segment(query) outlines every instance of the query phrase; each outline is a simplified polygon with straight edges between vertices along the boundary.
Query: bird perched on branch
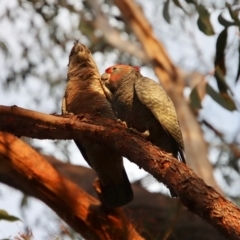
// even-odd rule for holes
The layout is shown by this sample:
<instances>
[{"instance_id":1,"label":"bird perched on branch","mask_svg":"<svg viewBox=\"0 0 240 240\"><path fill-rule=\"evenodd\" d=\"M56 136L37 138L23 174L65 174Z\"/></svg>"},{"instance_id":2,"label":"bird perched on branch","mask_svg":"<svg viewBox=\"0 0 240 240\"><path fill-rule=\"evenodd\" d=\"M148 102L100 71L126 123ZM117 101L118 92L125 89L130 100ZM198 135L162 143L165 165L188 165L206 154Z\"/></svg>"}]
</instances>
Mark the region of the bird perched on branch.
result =
<instances>
[{"instance_id":1,"label":"bird perched on branch","mask_svg":"<svg viewBox=\"0 0 240 240\"><path fill-rule=\"evenodd\" d=\"M62 113L65 114L69 113L76 114L80 114L84 113L89 114L96 114L106 118L116 119L110 103L107 100L102 88L100 81L100 74L89 50L83 45L76 41L69 56L68 75L68 79L65 94L62 103ZM97 142L94 142L87 139L75 140L75 142L81 152L84 158L95 171L99 179L102 193L101 192L101 197L104 204L109 207L120 207L130 202L133 198L133 194L131 186L124 168L122 156L108 147Z\"/></svg>"},{"instance_id":2,"label":"bird perched on branch","mask_svg":"<svg viewBox=\"0 0 240 240\"><path fill-rule=\"evenodd\" d=\"M146 139L151 142L162 150L172 154L176 158L185 163L184 150L184 143L177 116L173 103L161 86L153 80L143 76L140 72L141 68L118 64L106 69L104 74L101 77L101 81L106 95L108 99L112 104L115 113L120 120L126 122L127 126L136 130L142 133L149 133ZM177 194L170 190L173 197Z\"/></svg>"}]
</instances>

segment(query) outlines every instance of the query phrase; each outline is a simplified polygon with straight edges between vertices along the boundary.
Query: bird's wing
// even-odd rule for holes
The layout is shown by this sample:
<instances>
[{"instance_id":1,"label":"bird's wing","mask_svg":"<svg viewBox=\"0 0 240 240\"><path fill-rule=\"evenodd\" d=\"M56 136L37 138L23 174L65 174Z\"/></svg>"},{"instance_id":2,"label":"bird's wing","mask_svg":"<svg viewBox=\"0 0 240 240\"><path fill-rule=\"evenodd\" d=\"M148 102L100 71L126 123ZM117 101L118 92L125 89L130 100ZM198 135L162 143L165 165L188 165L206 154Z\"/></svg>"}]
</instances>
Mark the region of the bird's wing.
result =
<instances>
[{"instance_id":1,"label":"bird's wing","mask_svg":"<svg viewBox=\"0 0 240 240\"><path fill-rule=\"evenodd\" d=\"M141 77L136 79L135 85L135 89L137 96L142 104L144 104L152 113L155 117L166 130L168 132L172 135L181 147L184 148L184 146L182 138L182 134L180 129L179 125L175 108L171 100L168 96L164 90L159 84L148 78L144 77Z\"/></svg>"}]
</instances>

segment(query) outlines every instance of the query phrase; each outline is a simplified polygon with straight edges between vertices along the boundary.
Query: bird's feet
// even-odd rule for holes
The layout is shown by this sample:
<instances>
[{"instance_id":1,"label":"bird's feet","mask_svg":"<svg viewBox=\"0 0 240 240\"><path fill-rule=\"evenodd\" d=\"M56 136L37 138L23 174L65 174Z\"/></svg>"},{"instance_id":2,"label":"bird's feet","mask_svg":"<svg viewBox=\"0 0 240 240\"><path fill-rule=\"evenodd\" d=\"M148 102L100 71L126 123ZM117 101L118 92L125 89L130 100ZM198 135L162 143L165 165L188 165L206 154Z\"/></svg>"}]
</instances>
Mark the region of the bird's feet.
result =
<instances>
[{"instance_id":1,"label":"bird's feet","mask_svg":"<svg viewBox=\"0 0 240 240\"><path fill-rule=\"evenodd\" d=\"M147 130L144 132L143 133L138 131L139 130L137 130L133 128L129 128L130 131L144 138L148 138L146 137L150 136L149 130Z\"/></svg>"},{"instance_id":2,"label":"bird's feet","mask_svg":"<svg viewBox=\"0 0 240 240\"><path fill-rule=\"evenodd\" d=\"M122 119L117 119L117 122L124 126L124 127L128 128L127 123L126 122L121 120Z\"/></svg>"},{"instance_id":3,"label":"bird's feet","mask_svg":"<svg viewBox=\"0 0 240 240\"><path fill-rule=\"evenodd\" d=\"M74 115L74 113L66 111L62 111L62 115Z\"/></svg>"}]
</instances>

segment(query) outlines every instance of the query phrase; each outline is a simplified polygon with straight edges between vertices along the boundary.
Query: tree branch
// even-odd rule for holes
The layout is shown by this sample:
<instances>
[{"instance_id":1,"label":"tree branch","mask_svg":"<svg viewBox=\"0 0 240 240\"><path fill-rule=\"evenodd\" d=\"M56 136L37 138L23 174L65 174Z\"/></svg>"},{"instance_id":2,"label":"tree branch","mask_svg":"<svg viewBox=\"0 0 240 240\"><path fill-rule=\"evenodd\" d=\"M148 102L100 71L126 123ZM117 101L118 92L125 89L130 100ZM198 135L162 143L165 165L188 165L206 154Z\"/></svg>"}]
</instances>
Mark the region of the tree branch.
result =
<instances>
[{"instance_id":1,"label":"tree branch","mask_svg":"<svg viewBox=\"0 0 240 240\"><path fill-rule=\"evenodd\" d=\"M87 239L95 239L99 240L112 239L143 239L135 230L133 226L126 216L122 209L107 209L102 206L99 201L85 192L73 183L59 174L43 157L21 140L8 133L0 133L0 182L10 182L12 186L23 191L28 194L41 200L49 206L53 210L77 232ZM44 131L43 129L39 128L39 132Z\"/></svg>"},{"instance_id":2,"label":"tree branch","mask_svg":"<svg viewBox=\"0 0 240 240\"><path fill-rule=\"evenodd\" d=\"M176 199L170 198L160 193L154 193L148 192L138 181L132 184L135 197L133 201L127 205L128 211L125 211L127 217L133 220L138 232L147 239L155 239L157 237L161 239L165 236L169 229L173 227L173 220L176 224L173 230L167 240L175 240L177 236L182 239L189 240L194 238L194 240L223 240L227 239L219 233L210 225L205 222L196 215L193 214L181 205L180 201L176 201ZM42 155L46 160L62 175L78 185L91 195L97 197L97 195L92 185L96 177L95 172L91 169L81 166L60 161L53 157L48 155ZM31 196L30 188L26 189L24 182L22 186L17 179L12 177L12 173L8 171L1 171L0 178L0 182L16 188L21 191ZM188 227L189 231L186 231L186 226ZM33 160L30 155L31 161Z\"/></svg>"},{"instance_id":3,"label":"tree branch","mask_svg":"<svg viewBox=\"0 0 240 240\"><path fill-rule=\"evenodd\" d=\"M114 29L109 23L106 17L103 13L101 9L100 3L94 0L90 0L86 1L86 3L94 12L93 16L94 18L94 24L96 29L100 29L102 32L105 39L108 43L110 45L124 52L126 52L133 56L137 57L139 59L144 63L148 62L147 61L147 57L145 53L142 49L140 43L138 47L135 42L134 43L128 40L123 39L120 34L118 30Z\"/></svg>"},{"instance_id":4,"label":"tree branch","mask_svg":"<svg viewBox=\"0 0 240 240\"><path fill-rule=\"evenodd\" d=\"M232 143L227 143L225 139L224 140L224 135L214 127L206 120L202 120L202 123L216 134L223 143L224 144L230 149L235 158L240 158L240 150L239 148L236 144Z\"/></svg>"},{"instance_id":5,"label":"tree branch","mask_svg":"<svg viewBox=\"0 0 240 240\"><path fill-rule=\"evenodd\" d=\"M77 139L88 138L111 147L133 162L147 171L157 179L173 189L179 196L183 204L191 211L202 217L230 239L240 239L240 210L229 201L225 199L211 187L206 185L196 174L184 164L178 161L169 155L161 151L149 142L122 126L122 124L110 119L102 119L96 116L90 117L84 115L63 117L44 114L16 107L10 107L0 106L0 130L9 132L18 135L22 135L42 139ZM12 148L12 139L10 142ZM30 178L32 176L26 173ZM9 151L9 148L4 151Z\"/></svg>"}]
</instances>

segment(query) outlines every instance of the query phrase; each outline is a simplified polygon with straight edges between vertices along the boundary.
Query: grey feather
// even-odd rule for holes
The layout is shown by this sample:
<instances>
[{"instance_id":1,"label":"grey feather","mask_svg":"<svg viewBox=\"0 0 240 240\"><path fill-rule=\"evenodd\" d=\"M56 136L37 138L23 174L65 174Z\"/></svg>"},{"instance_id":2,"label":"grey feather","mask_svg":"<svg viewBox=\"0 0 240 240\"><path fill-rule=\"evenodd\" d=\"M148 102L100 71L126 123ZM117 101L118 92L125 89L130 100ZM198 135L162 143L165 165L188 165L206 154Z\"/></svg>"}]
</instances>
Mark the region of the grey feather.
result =
<instances>
[{"instance_id":1,"label":"grey feather","mask_svg":"<svg viewBox=\"0 0 240 240\"><path fill-rule=\"evenodd\" d=\"M135 89L138 97L142 104L143 104L152 112L155 117L161 124L165 130L169 132L184 150L184 145L182 135L174 106L171 100L163 89L159 84L148 78L144 77L140 77L135 80Z\"/></svg>"}]
</instances>

